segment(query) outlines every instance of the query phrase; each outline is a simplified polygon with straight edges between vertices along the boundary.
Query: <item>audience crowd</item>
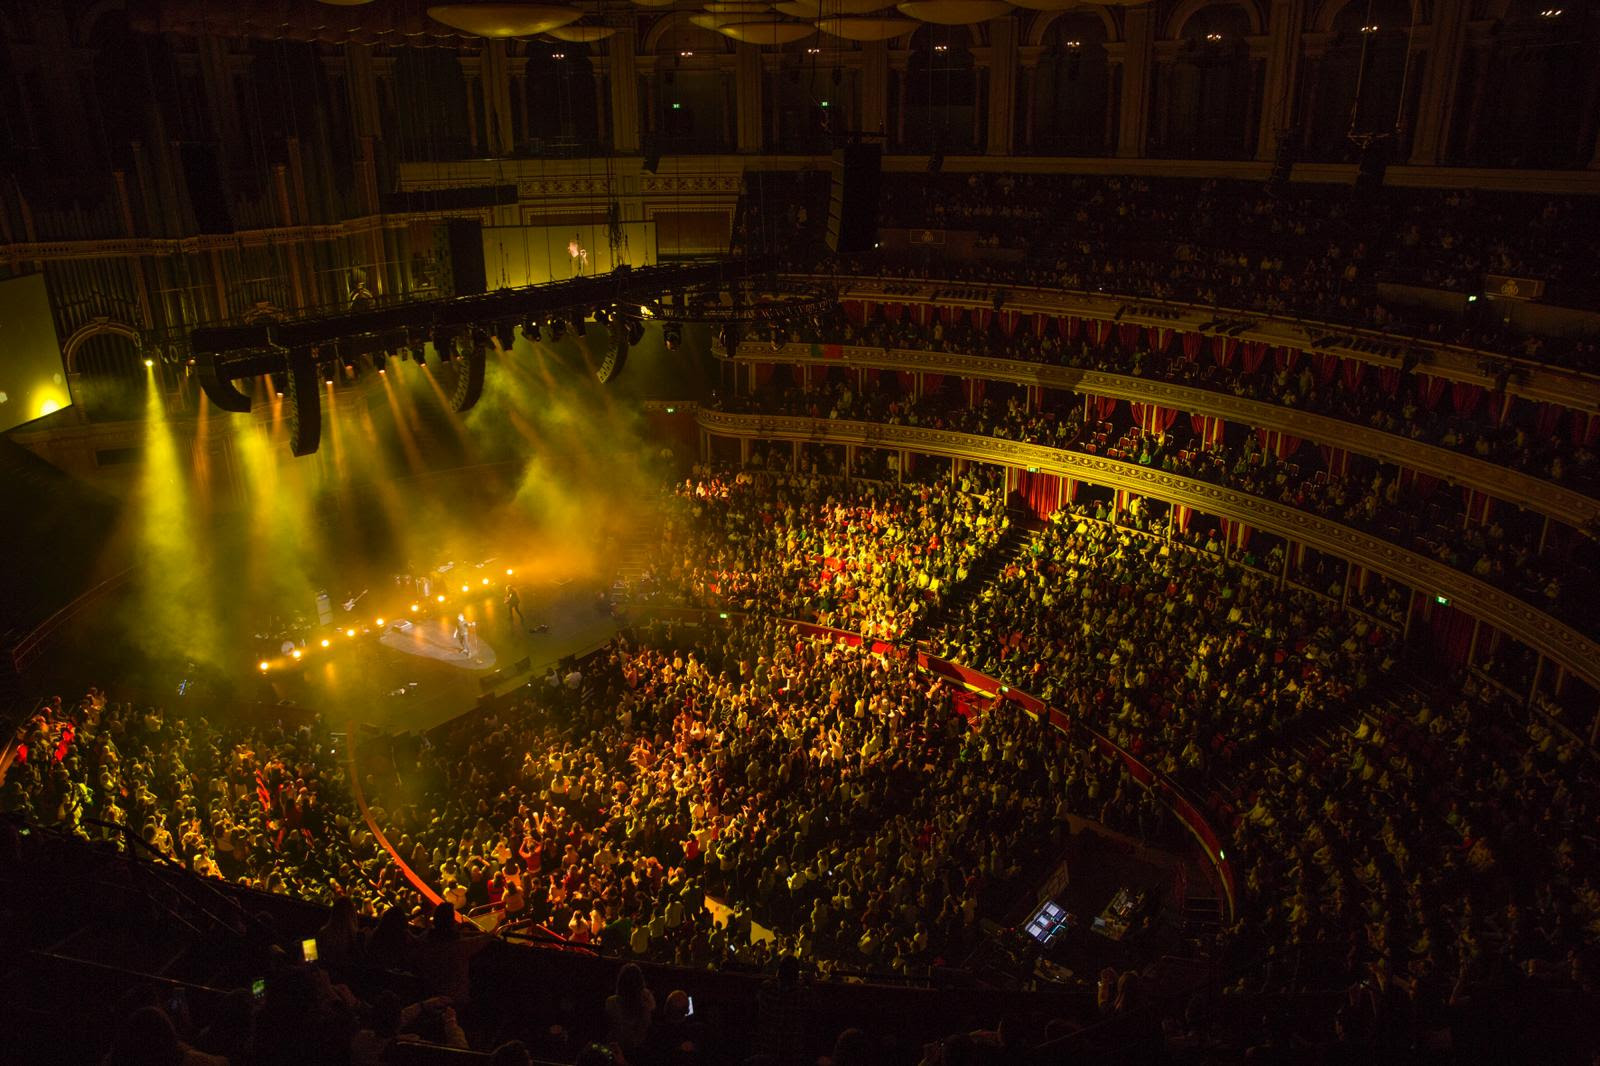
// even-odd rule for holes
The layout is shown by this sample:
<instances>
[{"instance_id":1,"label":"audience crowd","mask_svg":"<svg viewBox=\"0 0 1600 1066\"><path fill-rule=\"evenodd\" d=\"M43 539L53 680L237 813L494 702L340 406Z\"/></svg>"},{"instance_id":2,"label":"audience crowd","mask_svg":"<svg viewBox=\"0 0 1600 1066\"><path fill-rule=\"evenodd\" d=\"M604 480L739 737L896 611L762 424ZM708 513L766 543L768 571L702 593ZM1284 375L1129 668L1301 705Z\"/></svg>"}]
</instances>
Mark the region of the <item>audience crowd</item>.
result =
<instances>
[{"instance_id":1,"label":"audience crowd","mask_svg":"<svg viewBox=\"0 0 1600 1066\"><path fill-rule=\"evenodd\" d=\"M1463 521L1464 498L1455 487L1418 478L1392 464L1351 455L1343 473L1330 473L1320 449L1306 443L1282 457L1267 449L1260 435L1231 425L1225 440L1201 444L1188 424L1157 433L1100 422L1092 433L1084 421L1084 403L1071 393L1034 410L1005 385L970 403L957 382L948 380L940 391L914 399L889 386L858 402L848 382L828 381L805 388L770 386L756 394L721 401L735 410L758 410L944 429L1090 452L1208 482L1312 512L1394 542L1501 587L1575 625L1586 628L1600 621L1595 596L1600 584L1581 535L1550 537L1540 516L1503 507L1483 521Z\"/></svg>"}]
</instances>

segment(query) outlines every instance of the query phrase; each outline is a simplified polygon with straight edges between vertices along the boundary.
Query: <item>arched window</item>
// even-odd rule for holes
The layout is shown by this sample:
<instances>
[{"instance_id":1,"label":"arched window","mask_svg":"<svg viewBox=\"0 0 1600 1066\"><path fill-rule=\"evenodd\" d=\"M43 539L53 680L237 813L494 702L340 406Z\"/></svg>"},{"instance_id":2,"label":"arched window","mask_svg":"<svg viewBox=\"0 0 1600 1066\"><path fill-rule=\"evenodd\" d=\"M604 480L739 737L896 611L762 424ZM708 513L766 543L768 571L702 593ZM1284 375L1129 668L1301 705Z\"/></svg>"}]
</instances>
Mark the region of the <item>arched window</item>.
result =
<instances>
[{"instance_id":1,"label":"arched window","mask_svg":"<svg viewBox=\"0 0 1600 1066\"><path fill-rule=\"evenodd\" d=\"M467 158L471 152L466 85L455 50L443 48L408 47L397 50L394 62L394 114L385 124L386 140L393 139L400 161L416 162Z\"/></svg>"},{"instance_id":2,"label":"arched window","mask_svg":"<svg viewBox=\"0 0 1600 1066\"><path fill-rule=\"evenodd\" d=\"M782 47L779 71L768 79L767 106L776 112L768 120L768 129L776 128L778 152L830 152L835 134L858 129L859 99L859 75L844 53L860 47L854 43L819 35Z\"/></svg>"},{"instance_id":3,"label":"arched window","mask_svg":"<svg viewBox=\"0 0 1600 1066\"><path fill-rule=\"evenodd\" d=\"M979 142L980 131L976 128L977 81L968 28L928 23L913 33L904 90L905 144L912 149L933 152L971 151Z\"/></svg>"},{"instance_id":4,"label":"arched window","mask_svg":"<svg viewBox=\"0 0 1600 1066\"><path fill-rule=\"evenodd\" d=\"M520 105L525 116L523 141L518 146L519 154L562 157L589 154L596 150L599 139L596 86L589 45L581 43L531 43L526 61L523 99L513 102L514 108Z\"/></svg>"},{"instance_id":5,"label":"arched window","mask_svg":"<svg viewBox=\"0 0 1600 1066\"><path fill-rule=\"evenodd\" d=\"M1316 86L1307 99L1315 111L1308 116L1307 147L1311 159L1354 162L1360 151L1349 135L1393 133L1400 115L1402 88L1407 79L1406 63L1412 16L1409 0L1350 0L1335 14L1330 28L1332 36L1320 58L1313 59ZM1396 144L1391 158L1402 158L1406 146ZM1408 95L1415 96L1416 84L1408 87Z\"/></svg>"},{"instance_id":6,"label":"arched window","mask_svg":"<svg viewBox=\"0 0 1600 1066\"><path fill-rule=\"evenodd\" d=\"M664 153L722 152L733 149L735 110L733 97L732 40L718 33L701 28L673 15L674 21L659 38L654 49L655 74L646 100L653 146Z\"/></svg>"},{"instance_id":7,"label":"arched window","mask_svg":"<svg viewBox=\"0 0 1600 1066\"><path fill-rule=\"evenodd\" d=\"M1473 50L1467 58L1454 113L1453 157L1469 163L1516 167L1563 167L1584 166L1593 147L1594 129L1583 129L1584 107L1593 100L1596 89L1596 39L1600 34L1600 7L1590 3L1555 0L1511 0L1491 44L1481 50Z\"/></svg>"},{"instance_id":8,"label":"arched window","mask_svg":"<svg viewBox=\"0 0 1600 1066\"><path fill-rule=\"evenodd\" d=\"M1053 20L1046 31L1042 53L1034 75L1032 148L1044 154L1101 155L1107 148L1107 119L1108 73L1105 25L1099 17L1089 12L1069 12Z\"/></svg>"},{"instance_id":9,"label":"arched window","mask_svg":"<svg viewBox=\"0 0 1600 1066\"><path fill-rule=\"evenodd\" d=\"M1156 105L1159 110L1152 125L1156 154L1172 157L1210 159L1239 159L1253 153L1258 86L1246 39L1252 30L1248 13L1235 4L1216 4L1196 11L1180 29L1176 60L1157 69L1162 82L1157 88Z\"/></svg>"},{"instance_id":10,"label":"arched window","mask_svg":"<svg viewBox=\"0 0 1600 1066\"><path fill-rule=\"evenodd\" d=\"M143 365L143 357L128 337L113 333L102 333L85 339L73 357L76 373L74 400L82 407L85 417L92 421L117 421L138 419L145 415L148 372Z\"/></svg>"}]
</instances>

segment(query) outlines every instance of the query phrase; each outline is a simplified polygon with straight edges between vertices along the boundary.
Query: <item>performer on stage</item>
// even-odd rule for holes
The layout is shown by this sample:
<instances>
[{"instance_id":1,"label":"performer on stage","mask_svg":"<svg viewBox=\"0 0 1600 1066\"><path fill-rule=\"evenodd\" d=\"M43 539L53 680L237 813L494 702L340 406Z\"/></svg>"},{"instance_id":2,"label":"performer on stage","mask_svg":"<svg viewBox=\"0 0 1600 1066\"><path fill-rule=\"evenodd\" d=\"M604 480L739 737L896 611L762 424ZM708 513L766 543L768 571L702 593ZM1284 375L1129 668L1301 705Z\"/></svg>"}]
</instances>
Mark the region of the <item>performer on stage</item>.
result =
<instances>
[{"instance_id":1,"label":"performer on stage","mask_svg":"<svg viewBox=\"0 0 1600 1066\"><path fill-rule=\"evenodd\" d=\"M454 635L457 646L461 654L469 656L471 652L471 639L470 626L463 614L458 614Z\"/></svg>"},{"instance_id":2,"label":"performer on stage","mask_svg":"<svg viewBox=\"0 0 1600 1066\"><path fill-rule=\"evenodd\" d=\"M504 602L507 609L508 618L514 626L519 628L525 626L525 621L520 604L520 596L515 586L507 584Z\"/></svg>"}]
</instances>

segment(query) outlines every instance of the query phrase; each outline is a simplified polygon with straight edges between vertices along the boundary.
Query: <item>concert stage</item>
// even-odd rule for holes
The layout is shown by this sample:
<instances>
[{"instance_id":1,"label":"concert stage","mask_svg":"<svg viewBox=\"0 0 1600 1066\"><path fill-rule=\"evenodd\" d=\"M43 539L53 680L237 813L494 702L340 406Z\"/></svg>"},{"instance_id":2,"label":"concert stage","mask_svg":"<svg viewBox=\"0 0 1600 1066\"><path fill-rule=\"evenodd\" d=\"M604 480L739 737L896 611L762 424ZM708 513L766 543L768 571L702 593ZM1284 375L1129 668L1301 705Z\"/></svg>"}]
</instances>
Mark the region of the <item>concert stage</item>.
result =
<instances>
[{"instance_id":1,"label":"concert stage","mask_svg":"<svg viewBox=\"0 0 1600 1066\"><path fill-rule=\"evenodd\" d=\"M342 629L326 649L316 648L297 662L274 666L261 677L278 701L286 699L318 709L332 723L344 715L354 723L386 731L423 731L469 710L483 695L502 694L541 676L563 657L586 653L608 642L618 629L603 601L604 584L574 580L521 586L523 624L510 620L498 586L479 599L451 603L444 609L419 611L377 627L374 618L349 638ZM468 652L462 653L455 634L458 614L464 614L472 625Z\"/></svg>"}]
</instances>

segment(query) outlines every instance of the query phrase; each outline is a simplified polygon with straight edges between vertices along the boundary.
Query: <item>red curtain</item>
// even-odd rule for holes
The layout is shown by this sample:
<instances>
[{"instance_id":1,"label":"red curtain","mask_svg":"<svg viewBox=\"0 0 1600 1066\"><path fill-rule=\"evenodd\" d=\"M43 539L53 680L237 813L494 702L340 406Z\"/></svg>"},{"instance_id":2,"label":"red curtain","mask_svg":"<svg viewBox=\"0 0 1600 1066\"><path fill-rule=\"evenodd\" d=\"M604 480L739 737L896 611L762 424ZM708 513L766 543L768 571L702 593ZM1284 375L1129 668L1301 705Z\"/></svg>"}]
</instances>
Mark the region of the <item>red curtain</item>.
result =
<instances>
[{"instance_id":1,"label":"red curtain","mask_svg":"<svg viewBox=\"0 0 1600 1066\"><path fill-rule=\"evenodd\" d=\"M769 382L773 376L776 368L774 364L766 363L756 363L752 364L754 379L757 387L763 386Z\"/></svg>"},{"instance_id":2,"label":"red curtain","mask_svg":"<svg viewBox=\"0 0 1600 1066\"><path fill-rule=\"evenodd\" d=\"M1146 339L1152 350L1158 353L1163 353L1167 351L1173 338L1174 332L1170 327L1147 327L1146 332Z\"/></svg>"},{"instance_id":3,"label":"red curtain","mask_svg":"<svg viewBox=\"0 0 1600 1066\"><path fill-rule=\"evenodd\" d=\"M935 319L937 309L932 305L924 303L913 305L912 310L912 321L921 327L926 327L932 324Z\"/></svg>"},{"instance_id":4,"label":"red curtain","mask_svg":"<svg viewBox=\"0 0 1600 1066\"><path fill-rule=\"evenodd\" d=\"M1227 518L1219 519L1226 541L1236 549L1243 549L1248 546L1253 531L1248 524Z\"/></svg>"},{"instance_id":5,"label":"red curtain","mask_svg":"<svg viewBox=\"0 0 1600 1066\"><path fill-rule=\"evenodd\" d=\"M1570 418L1571 434L1574 445L1593 446L1600 440L1600 416L1594 415L1587 415L1581 412L1573 411Z\"/></svg>"},{"instance_id":6,"label":"red curtain","mask_svg":"<svg viewBox=\"0 0 1600 1066\"><path fill-rule=\"evenodd\" d=\"M1182 334L1182 347L1186 360L1193 362L1198 358L1204 343L1204 337L1198 333L1186 332Z\"/></svg>"},{"instance_id":7,"label":"red curtain","mask_svg":"<svg viewBox=\"0 0 1600 1066\"><path fill-rule=\"evenodd\" d=\"M1463 486L1462 493L1466 517L1469 522L1480 524L1486 524L1490 519L1493 510L1494 500L1491 496L1475 489Z\"/></svg>"},{"instance_id":8,"label":"red curtain","mask_svg":"<svg viewBox=\"0 0 1600 1066\"><path fill-rule=\"evenodd\" d=\"M1130 353L1137 352L1139 348L1140 327L1134 323L1122 322L1117 325L1117 332L1118 342L1123 351Z\"/></svg>"},{"instance_id":9,"label":"red curtain","mask_svg":"<svg viewBox=\"0 0 1600 1066\"><path fill-rule=\"evenodd\" d=\"M1481 401L1485 390L1480 386L1465 382L1458 381L1453 383L1451 392L1452 396L1452 404L1457 414L1464 416L1469 416L1474 413Z\"/></svg>"},{"instance_id":10,"label":"red curtain","mask_svg":"<svg viewBox=\"0 0 1600 1066\"><path fill-rule=\"evenodd\" d=\"M1260 367L1263 362L1269 348L1265 343L1252 341L1243 343L1241 350L1241 364L1244 371L1248 373L1255 373Z\"/></svg>"},{"instance_id":11,"label":"red curtain","mask_svg":"<svg viewBox=\"0 0 1600 1066\"><path fill-rule=\"evenodd\" d=\"M866 303L859 300L844 300L842 305L845 316L849 322L859 326L865 322L867 317Z\"/></svg>"},{"instance_id":12,"label":"red curtain","mask_svg":"<svg viewBox=\"0 0 1600 1066\"><path fill-rule=\"evenodd\" d=\"M1008 337L1014 336L1018 325L1022 317L1019 311L1001 311L998 317L999 325L1004 335Z\"/></svg>"},{"instance_id":13,"label":"red curtain","mask_svg":"<svg viewBox=\"0 0 1600 1066\"><path fill-rule=\"evenodd\" d=\"M1313 354L1313 369L1316 380L1321 385L1327 386L1333 380L1339 369L1340 360L1338 356L1325 352L1318 352Z\"/></svg>"},{"instance_id":14,"label":"red curtain","mask_svg":"<svg viewBox=\"0 0 1600 1066\"><path fill-rule=\"evenodd\" d=\"M987 308L971 308L969 312L973 326L980 330L987 330L994 316L994 312Z\"/></svg>"},{"instance_id":15,"label":"red curtain","mask_svg":"<svg viewBox=\"0 0 1600 1066\"><path fill-rule=\"evenodd\" d=\"M1435 409L1437 404L1442 397L1447 383L1444 379L1430 375L1419 375L1418 398L1422 405L1430 411Z\"/></svg>"},{"instance_id":16,"label":"red curtain","mask_svg":"<svg viewBox=\"0 0 1600 1066\"><path fill-rule=\"evenodd\" d=\"M1286 458L1298 450L1302 442L1301 438L1287 434L1277 430L1258 428L1256 433L1263 447L1270 452L1280 458Z\"/></svg>"},{"instance_id":17,"label":"red curtain","mask_svg":"<svg viewBox=\"0 0 1600 1066\"><path fill-rule=\"evenodd\" d=\"M1185 505L1173 504L1170 511L1173 528L1186 532L1189 528L1190 522L1193 515L1193 509Z\"/></svg>"},{"instance_id":18,"label":"red curtain","mask_svg":"<svg viewBox=\"0 0 1600 1066\"><path fill-rule=\"evenodd\" d=\"M1345 449L1324 444L1319 446L1327 470L1330 475L1337 477L1342 477L1348 474L1349 468L1350 452Z\"/></svg>"},{"instance_id":19,"label":"red curtain","mask_svg":"<svg viewBox=\"0 0 1600 1066\"><path fill-rule=\"evenodd\" d=\"M973 403L981 401L985 394L985 381L981 380L976 380L970 381L971 390L970 395Z\"/></svg>"},{"instance_id":20,"label":"red curtain","mask_svg":"<svg viewBox=\"0 0 1600 1066\"><path fill-rule=\"evenodd\" d=\"M928 373L924 373L923 377L925 393L930 395L938 391L942 385L945 375L941 374Z\"/></svg>"},{"instance_id":21,"label":"red curtain","mask_svg":"<svg viewBox=\"0 0 1600 1066\"><path fill-rule=\"evenodd\" d=\"M1225 425L1225 420L1217 416L1197 414L1191 414L1191 427L1202 445L1213 445L1221 442Z\"/></svg>"},{"instance_id":22,"label":"red curtain","mask_svg":"<svg viewBox=\"0 0 1600 1066\"><path fill-rule=\"evenodd\" d=\"M1474 626L1473 618L1468 614L1451 606L1437 603L1423 597L1423 615L1428 627L1430 639L1437 651L1453 666L1463 666L1467 664Z\"/></svg>"},{"instance_id":23,"label":"red curtain","mask_svg":"<svg viewBox=\"0 0 1600 1066\"><path fill-rule=\"evenodd\" d=\"M1087 323L1089 330L1089 336L1092 343L1097 346L1104 345L1112 333L1112 323L1104 320L1092 320Z\"/></svg>"},{"instance_id":24,"label":"red curtain","mask_svg":"<svg viewBox=\"0 0 1600 1066\"><path fill-rule=\"evenodd\" d=\"M1432 494L1440 481L1437 477L1412 470L1404 467L1399 473L1399 481L1402 489L1414 489L1416 494L1424 498Z\"/></svg>"},{"instance_id":25,"label":"red curtain","mask_svg":"<svg viewBox=\"0 0 1600 1066\"><path fill-rule=\"evenodd\" d=\"M1298 365L1300 358L1303 353L1299 350L1285 347L1279 347L1274 350L1274 359L1276 367L1283 370L1294 370Z\"/></svg>"},{"instance_id":26,"label":"red curtain","mask_svg":"<svg viewBox=\"0 0 1600 1066\"><path fill-rule=\"evenodd\" d=\"M1019 474L1017 488L1018 492L1032 513L1039 518L1047 517L1059 508L1061 496L1061 478L1056 475L1024 471Z\"/></svg>"},{"instance_id":27,"label":"red curtain","mask_svg":"<svg viewBox=\"0 0 1600 1066\"><path fill-rule=\"evenodd\" d=\"M1239 343L1235 338L1218 335L1211 337L1211 350L1214 361L1220 366L1225 367L1231 366L1238 349Z\"/></svg>"},{"instance_id":28,"label":"red curtain","mask_svg":"<svg viewBox=\"0 0 1600 1066\"><path fill-rule=\"evenodd\" d=\"M904 304L898 303L884 303L883 308L884 318L891 323L899 323L906 309Z\"/></svg>"},{"instance_id":29,"label":"red curtain","mask_svg":"<svg viewBox=\"0 0 1600 1066\"><path fill-rule=\"evenodd\" d=\"M1358 389L1365 375L1367 364L1357 359L1346 359L1341 361L1345 385L1352 390Z\"/></svg>"},{"instance_id":30,"label":"red curtain","mask_svg":"<svg viewBox=\"0 0 1600 1066\"><path fill-rule=\"evenodd\" d=\"M1116 398L1103 396L1089 396L1091 410L1098 420L1108 420L1114 412L1118 402Z\"/></svg>"},{"instance_id":31,"label":"red curtain","mask_svg":"<svg viewBox=\"0 0 1600 1066\"><path fill-rule=\"evenodd\" d=\"M913 372L901 371L897 371L896 375L902 390L908 394L912 392L915 384L915 375Z\"/></svg>"},{"instance_id":32,"label":"red curtain","mask_svg":"<svg viewBox=\"0 0 1600 1066\"><path fill-rule=\"evenodd\" d=\"M1392 397L1397 393L1401 377L1400 368L1392 367L1382 367L1379 371L1379 382L1382 392L1386 395Z\"/></svg>"},{"instance_id":33,"label":"red curtain","mask_svg":"<svg viewBox=\"0 0 1600 1066\"><path fill-rule=\"evenodd\" d=\"M1068 315L1064 317L1056 319L1056 333L1070 341L1074 341L1083 335L1083 320L1076 315Z\"/></svg>"}]
</instances>

